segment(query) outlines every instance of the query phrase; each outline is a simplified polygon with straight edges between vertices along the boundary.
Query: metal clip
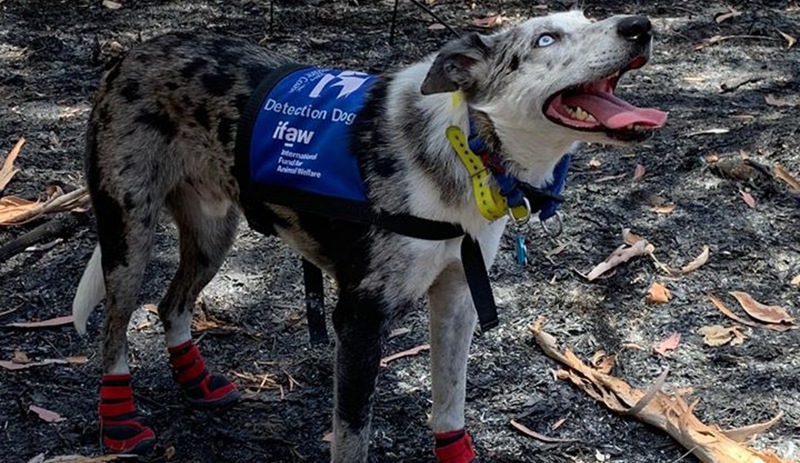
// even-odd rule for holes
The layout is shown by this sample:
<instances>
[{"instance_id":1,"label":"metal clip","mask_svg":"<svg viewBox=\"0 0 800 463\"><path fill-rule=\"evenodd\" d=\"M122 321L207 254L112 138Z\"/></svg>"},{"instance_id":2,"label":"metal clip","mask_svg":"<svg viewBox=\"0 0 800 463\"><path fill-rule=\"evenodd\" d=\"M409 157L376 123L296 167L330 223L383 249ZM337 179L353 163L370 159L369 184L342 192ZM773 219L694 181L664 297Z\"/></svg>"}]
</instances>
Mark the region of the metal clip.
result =
<instances>
[{"instance_id":1,"label":"metal clip","mask_svg":"<svg viewBox=\"0 0 800 463\"><path fill-rule=\"evenodd\" d=\"M549 218L544 220L540 219L540 224L543 230L546 234L552 238L558 237L563 231L563 222L560 214L557 210L554 215ZM555 218L556 228L552 229L548 226L548 222L551 222L553 218Z\"/></svg>"},{"instance_id":2,"label":"metal clip","mask_svg":"<svg viewBox=\"0 0 800 463\"><path fill-rule=\"evenodd\" d=\"M514 216L512 207L508 207L507 213L511 220L515 225L520 226L526 225L529 221L532 214L531 210L531 206L529 201L526 197L522 197L524 205L526 212L524 216L518 219Z\"/></svg>"}]
</instances>

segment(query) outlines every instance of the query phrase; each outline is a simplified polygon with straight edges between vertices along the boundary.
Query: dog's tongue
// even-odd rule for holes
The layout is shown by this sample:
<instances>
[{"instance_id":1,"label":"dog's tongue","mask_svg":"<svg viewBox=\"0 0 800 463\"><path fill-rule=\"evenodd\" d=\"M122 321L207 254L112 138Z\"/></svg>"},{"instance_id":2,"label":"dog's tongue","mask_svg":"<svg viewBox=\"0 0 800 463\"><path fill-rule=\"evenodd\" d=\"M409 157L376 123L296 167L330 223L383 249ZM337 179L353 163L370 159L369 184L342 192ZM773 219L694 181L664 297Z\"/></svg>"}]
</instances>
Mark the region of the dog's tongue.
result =
<instances>
[{"instance_id":1,"label":"dog's tongue","mask_svg":"<svg viewBox=\"0 0 800 463\"><path fill-rule=\"evenodd\" d=\"M583 93L570 96L562 101L565 105L582 108L592 115L604 126L611 129L619 129L632 124L654 127L662 127L666 121L668 114L653 108L638 108L617 97L610 93L602 92L600 93Z\"/></svg>"}]
</instances>

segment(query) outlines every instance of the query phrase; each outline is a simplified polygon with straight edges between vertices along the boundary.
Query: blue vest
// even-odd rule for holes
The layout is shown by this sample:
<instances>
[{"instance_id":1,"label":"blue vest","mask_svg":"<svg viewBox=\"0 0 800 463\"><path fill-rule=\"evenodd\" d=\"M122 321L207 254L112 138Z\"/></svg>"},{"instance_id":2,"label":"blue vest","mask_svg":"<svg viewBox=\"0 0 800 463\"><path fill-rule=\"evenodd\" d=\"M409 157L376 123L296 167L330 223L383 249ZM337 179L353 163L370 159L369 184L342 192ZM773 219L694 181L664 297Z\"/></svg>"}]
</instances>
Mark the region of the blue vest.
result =
<instances>
[{"instance_id":1,"label":"blue vest","mask_svg":"<svg viewBox=\"0 0 800 463\"><path fill-rule=\"evenodd\" d=\"M249 172L246 181L256 185L283 187L318 195L365 203L367 199L357 157L351 153L351 131L362 108L368 90L377 80L376 76L359 72L301 66L272 79L258 97L260 103L251 128L248 153L238 153L248 157Z\"/></svg>"}]
</instances>

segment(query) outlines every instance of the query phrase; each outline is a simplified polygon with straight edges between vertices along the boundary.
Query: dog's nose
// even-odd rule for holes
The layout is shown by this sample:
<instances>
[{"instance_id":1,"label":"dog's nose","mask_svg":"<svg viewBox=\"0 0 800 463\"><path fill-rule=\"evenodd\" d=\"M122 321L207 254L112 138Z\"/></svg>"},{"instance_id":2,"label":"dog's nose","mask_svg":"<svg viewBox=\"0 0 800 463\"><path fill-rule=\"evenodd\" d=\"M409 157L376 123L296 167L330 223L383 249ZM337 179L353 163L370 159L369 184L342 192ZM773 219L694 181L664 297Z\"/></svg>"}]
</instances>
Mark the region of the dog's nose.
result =
<instances>
[{"instance_id":1,"label":"dog's nose","mask_svg":"<svg viewBox=\"0 0 800 463\"><path fill-rule=\"evenodd\" d=\"M641 42L645 42L650 40L652 36L652 25L649 19L643 16L631 16L621 20L618 24L617 29L620 36L630 41Z\"/></svg>"}]
</instances>

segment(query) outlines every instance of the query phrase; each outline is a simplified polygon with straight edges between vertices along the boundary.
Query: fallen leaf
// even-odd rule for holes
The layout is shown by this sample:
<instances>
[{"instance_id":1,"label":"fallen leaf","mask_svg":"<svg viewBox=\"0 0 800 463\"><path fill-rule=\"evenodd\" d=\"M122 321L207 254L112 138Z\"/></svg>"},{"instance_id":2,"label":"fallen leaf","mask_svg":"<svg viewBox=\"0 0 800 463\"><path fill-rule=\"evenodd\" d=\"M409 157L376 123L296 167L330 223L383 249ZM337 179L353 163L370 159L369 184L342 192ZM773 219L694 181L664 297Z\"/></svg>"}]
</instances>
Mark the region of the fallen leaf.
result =
<instances>
[{"instance_id":1,"label":"fallen leaf","mask_svg":"<svg viewBox=\"0 0 800 463\"><path fill-rule=\"evenodd\" d=\"M176 450L174 446L169 446L171 447L166 448L164 452L164 458L167 460L171 460L176 454Z\"/></svg>"},{"instance_id":2,"label":"fallen leaf","mask_svg":"<svg viewBox=\"0 0 800 463\"><path fill-rule=\"evenodd\" d=\"M681 268L681 271L684 275L697 269L703 265L708 261L710 250L709 246L703 245L703 250L700 255L691 262Z\"/></svg>"},{"instance_id":3,"label":"fallen leaf","mask_svg":"<svg viewBox=\"0 0 800 463\"><path fill-rule=\"evenodd\" d=\"M85 356L71 356L65 358L66 362L70 364L84 364L88 362L88 358Z\"/></svg>"},{"instance_id":4,"label":"fallen leaf","mask_svg":"<svg viewBox=\"0 0 800 463\"><path fill-rule=\"evenodd\" d=\"M30 363L30 360L27 355L23 352L19 350L15 350L14 355L11 361L14 363L19 364L26 364Z\"/></svg>"},{"instance_id":5,"label":"fallen leaf","mask_svg":"<svg viewBox=\"0 0 800 463\"><path fill-rule=\"evenodd\" d=\"M32 201L14 196L7 196L0 198L0 224L5 224L13 222L13 219L19 215L34 209L40 204L39 200Z\"/></svg>"},{"instance_id":6,"label":"fallen leaf","mask_svg":"<svg viewBox=\"0 0 800 463\"><path fill-rule=\"evenodd\" d=\"M765 97L765 102L769 105L777 107L791 107L798 106L796 102L783 99L777 97L772 94L767 94Z\"/></svg>"},{"instance_id":7,"label":"fallen leaf","mask_svg":"<svg viewBox=\"0 0 800 463\"><path fill-rule=\"evenodd\" d=\"M477 18L473 20L473 25L477 27L484 28L494 28L499 26L508 21L509 19L508 17L501 15L496 15L483 18Z\"/></svg>"},{"instance_id":8,"label":"fallen leaf","mask_svg":"<svg viewBox=\"0 0 800 463\"><path fill-rule=\"evenodd\" d=\"M654 349L654 351L662 356L666 356L667 351L672 351L676 350L679 345L681 337L680 333L674 331L670 336L659 343Z\"/></svg>"},{"instance_id":9,"label":"fallen leaf","mask_svg":"<svg viewBox=\"0 0 800 463\"><path fill-rule=\"evenodd\" d=\"M616 362L616 355L609 355L604 351L600 351L596 352L592 358L592 362L595 368L604 373L609 374L612 370Z\"/></svg>"},{"instance_id":10,"label":"fallen leaf","mask_svg":"<svg viewBox=\"0 0 800 463\"><path fill-rule=\"evenodd\" d=\"M566 422L567 418L562 418L557 421L551 426L551 430L556 430L560 427Z\"/></svg>"},{"instance_id":11,"label":"fallen leaf","mask_svg":"<svg viewBox=\"0 0 800 463\"><path fill-rule=\"evenodd\" d=\"M709 298L715 307L723 313L727 317L744 325L753 327L757 327L762 326L757 323L743 318L737 315L733 312L725 305L721 299L712 294L709 294Z\"/></svg>"},{"instance_id":12,"label":"fallen leaf","mask_svg":"<svg viewBox=\"0 0 800 463\"><path fill-rule=\"evenodd\" d=\"M640 164L637 164L636 168L635 168L633 177L633 181L636 182L640 181L644 176L646 172L646 170L644 166Z\"/></svg>"},{"instance_id":13,"label":"fallen leaf","mask_svg":"<svg viewBox=\"0 0 800 463\"><path fill-rule=\"evenodd\" d=\"M647 302L653 304L664 304L668 302L671 298L671 294L669 290L664 286L657 282L653 282L648 291Z\"/></svg>"},{"instance_id":14,"label":"fallen leaf","mask_svg":"<svg viewBox=\"0 0 800 463\"><path fill-rule=\"evenodd\" d=\"M61 422L67 420L57 413L34 405L30 405L29 410L35 413L43 420L49 423L56 423Z\"/></svg>"},{"instance_id":15,"label":"fallen leaf","mask_svg":"<svg viewBox=\"0 0 800 463\"><path fill-rule=\"evenodd\" d=\"M613 175L601 177L595 180L594 179L594 183L601 183L609 181L617 180L626 177L626 174L620 174L618 175Z\"/></svg>"},{"instance_id":16,"label":"fallen leaf","mask_svg":"<svg viewBox=\"0 0 800 463\"><path fill-rule=\"evenodd\" d=\"M539 433L534 431L519 423L514 420L510 420L510 425L517 430L528 436L541 441L551 443L562 443L577 442L577 439L567 439L550 437Z\"/></svg>"},{"instance_id":17,"label":"fallen leaf","mask_svg":"<svg viewBox=\"0 0 800 463\"><path fill-rule=\"evenodd\" d=\"M794 320L783 307L777 306L769 306L761 303L752 298L749 294L739 291L729 292L737 300L748 315L757 320L767 323L775 324L790 323Z\"/></svg>"},{"instance_id":18,"label":"fallen leaf","mask_svg":"<svg viewBox=\"0 0 800 463\"><path fill-rule=\"evenodd\" d=\"M648 254L652 254L655 248L646 240L631 233L629 229L623 229L623 241L626 243L619 247L608 256L604 261L597 265L587 274L583 276L589 281L593 281L609 270L629 260L634 257Z\"/></svg>"},{"instance_id":19,"label":"fallen leaf","mask_svg":"<svg viewBox=\"0 0 800 463\"><path fill-rule=\"evenodd\" d=\"M65 325L72 324L73 320L73 316L69 316L57 317L55 318L41 321L29 322L20 322L12 323L5 325L5 327L22 328L44 328L61 326Z\"/></svg>"},{"instance_id":20,"label":"fallen leaf","mask_svg":"<svg viewBox=\"0 0 800 463\"><path fill-rule=\"evenodd\" d=\"M4 190L4 189L16 173L19 170L14 168L14 162L18 156L21 149L25 142L25 137L21 137L6 157L0 170L0 191Z\"/></svg>"},{"instance_id":21,"label":"fallen leaf","mask_svg":"<svg viewBox=\"0 0 800 463\"><path fill-rule=\"evenodd\" d=\"M333 440L333 433L332 431L325 434L322 439L325 442L329 442L330 444Z\"/></svg>"},{"instance_id":22,"label":"fallen leaf","mask_svg":"<svg viewBox=\"0 0 800 463\"><path fill-rule=\"evenodd\" d=\"M45 460L44 459L44 454L39 454L27 463L104 463L117 462L140 461L140 459L137 455L125 454L114 454L88 457L80 455L70 455L58 456Z\"/></svg>"},{"instance_id":23,"label":"fallen leaf","mask_svg":"<svg viewBox=\"0 0 800 463\"><path fill-rule=\"evenodd\" d=\"M103 0L102 5L104 7L112 10L116 10L121 9L123 5L121 3L111 0Z\"/></svg>"},{"instance_id":24,"label":"fallen leaf","mask_svg":"<svg viewBox=\"0 0 800 463\"><path fill-rule=\"evenodd\" d=\"M702 135L715 135L728 133L731 130L727 128L712 128L707 130L697 131L686 134L687 137Z\"/></svg>"},{"instance_id":25,"label":"fallen leaf","mask_svg":"<svg viewBox=\"0 0 800 463\"><path fill-rule=\"evenodd\" d=\"M704 344L711 347L718 347L726 344L730 342L732 346L742 344L745 338L744 334L740 332L738 327L724 327L720 325L712 325L710 326L705 326L698 329L698 333L702 335L704 339Z\"/></svg>"},{"instance_id":26,"label":"fallen leaf","mask_svg":"<svg viewBox=\"0 0 800 463\"><path fill-rule=\"evenodd\" d=\"M715 17L715 21L719 24L730 19L741 15L743 13L741 12L729 7L729 11L725 13L720 14Z\"/></svg>"},{"instance_id":27,"label":"fallen leaf","mask_svg":"<svg viewBox=\"0 0 800 463\"><path fill-rule=\"evenodd\" d=\"M392 339L406 334L412 331L408 328L404 327L400 327L400 328L393 329L390 333L388 337L388 339Z\"/></svg>"},{"instance_id":28,"label":"fallen leaf","mask_svg":"<svg viewBox=\"0 0 800 463\"><path fill-rule=\"evenodd\" d=\"M776 31L787 41L787 49L791 48L796 44L797 40L796 38L790 35L779 30Z\"/></svg>"},{"instance_id":29,"label":"fallen leaf","mask_svg":"<svg viewBox=\"0 0 800 463\"><path fill-rule=\"evenodd\" d=\"M658 214L665 214L663 215L669 214L675 211L676 207L676 205L672 204L665 204L667 205L655 206L651 207L650 210Z\"/></svg>"},{"instance_id":30,"label":"fallen leaf","mask_svg":"<svg viewBox=\"0 0 800 463\"><path fill-rule=\"evenodd\" d=\"M800 286L800 274L798 274L791 280L790 284L794 286Z\"/></svg>"},{"instance_id":31,"label":"fallen leaf","mask_svg":"<svg viewBox=\"0 0 800 463\"><path fill-rule=\"evenodd\" d=\"M631 232L630 228L624 228L622 231L623 242L628 245L632 246L639 242L645 240L642 237Z\"/></svg>"},{"instance_id":32,"label":"fallen leaf","mask_svg":"<svg viewBox=\"0 0 800 463\"><path fill-rule=\"evenodd\" d=\"M789 172L779 165L775 164L773 167L773 171L776 177L777 177L786 183L792 190L800 192L800 181L793 177Z\"/></svg>"},{"instance_id":33,"label":"fallen leaf","mask_svg":"<svg viewBox=\"0 0 800 463\"><path fill-rule=\"evenodd\" d=\"M741 196L745 203L751 208L755 209L756 205L756 202L754 198L751 194L747 192L742 190L743 191L740 191Z\"/></svg>"},{"instance_id":34,"label":"fallen leaf","mask_svg":"<svg viewBox=\"0 0 800 463\"><path fill-rule=\"evenodd\" d=\"M702 41L695 45L694 50L696 51L706 47L717 43L725 40L725 37L720 35L716 35L709 38L703 39Z\"/></svg>"},{"instance_id":35,"label":"fallen leaf","mask_svg":"<svg viewBox=\"0 0 800 463\"><path fill-rule=\"evenodd\" d=\"M592 158L588 163L589 167L596 169L597 168L601 167L602 164L601 161L595 158Z\"/></svg>"},{"instance_id":36,"label":"fallen leaf","mask_svg":"<svg viewBox=\"0 0 800 463\"><path fill-rule=\"evenodd\" d=\"M145 304L143 307L144 310L155 315L158 315L158 307L154 304Z\"/></svg>"},{"instance_id":37,"label":"fallen leaf","mask_svg":"<svg viewBox=\"0 0 800 463\"><path fill-rule=\"evenodd\" d=\"M769 421L727 430L721 430L725 436L737 442L743 442L751 438L768 430L778 423L783 416L783 412L779 412L776 416Z\"/></svg>"},{"instance_id":38,"label":"fallen leaf","mask_svg":"<svg viewBox=\"0 0 800 463\"><path fill-rule=\"evenodd\" d=\"M730 118L731 118L738 121L745 122L749 122L754 120L755 116L751 114L738 114L734 115L731 115Z\"/></svg>"},{"instance_id":39,"label":"fallen leaf","mask_svg":"<svg viewBox=\"0 0 800 463\"><path fill-rule=\"evenodd\" d=\"M77 357L68 357L65 359L46 359L39 361L30 361L26 363L19 363L13 359L10 361L0 361L0 368L13 371L14 370L19 370L48 365L57 364L65 365L66 364L84 364L88 362L88 359L84 356L79 356Z\"/></svg>"},{"instance_id":40,"label":"fallen leaf","mask_svg":"<svg viewBox=\"0 0 800 463\"><path fill-rule=\"evenodd\" d=\"M441 23L437 22L429 25L428 28L430 30L442 30L446 29L446 26Z\"/></svg>"},{"instance_id":41,"label":"fallen leaf","mask_svg":"<svg viewBox=\"0 0 800 463\"><path fill-rule=\"evenodd\" d=\"M638 344L632 343L624 343L620 345L622 346L621 347L643 351L647 350Z\"/></svg>"},{"instance_id":42,"label":"fallen leaf","mask_svg":"<svg viewBox=\"0 0 800 463\"><path fill-rule=\"evenodd\" d=\"M424 344L419 346L403 351L396 353L382 359L381 358L380 365L383 367L385 367L390 363L398 359L406 357L413 356L420 354L421 352L430 350L430 344Z\"/></svg>"}]
</instances>

